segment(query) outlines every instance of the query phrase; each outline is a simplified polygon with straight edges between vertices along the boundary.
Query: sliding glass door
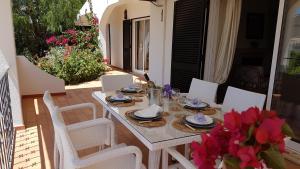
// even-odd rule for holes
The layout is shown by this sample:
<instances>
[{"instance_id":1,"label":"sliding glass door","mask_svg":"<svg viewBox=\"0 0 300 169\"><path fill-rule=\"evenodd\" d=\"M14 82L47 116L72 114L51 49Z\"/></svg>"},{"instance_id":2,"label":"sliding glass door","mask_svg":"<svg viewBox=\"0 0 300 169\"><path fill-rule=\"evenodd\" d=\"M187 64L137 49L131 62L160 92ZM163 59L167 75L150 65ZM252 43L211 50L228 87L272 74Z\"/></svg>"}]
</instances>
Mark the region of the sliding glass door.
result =
<instances>
[{"instance_id":1,"label":"sliding glass door","mask_svg":"<svg viewBox=\"0 0 300 169\"><path fill-rule=\"evenodd\" d=\"M149 51L150 31L150 19L146 19L145 18L141 19L135 20L133 22L133 69L134 72L142 74L147 72L149 68Z\"/></svg>"},{"instance_id":2,"label":"sliding glass door","mask_svg":"<svg viewBox=\"0 0 300 169\"><path fill-rule=\"evenodd\" d=\"M300 141L300 1L288 0L285 5L284 19L282 25L282 31L280 39L280 44L277 61L275 77L274 80L272 97L271 108L277 110L281 117L285 118L292 128L295 133L294 140Z\"/></svg>"}]
</instances>

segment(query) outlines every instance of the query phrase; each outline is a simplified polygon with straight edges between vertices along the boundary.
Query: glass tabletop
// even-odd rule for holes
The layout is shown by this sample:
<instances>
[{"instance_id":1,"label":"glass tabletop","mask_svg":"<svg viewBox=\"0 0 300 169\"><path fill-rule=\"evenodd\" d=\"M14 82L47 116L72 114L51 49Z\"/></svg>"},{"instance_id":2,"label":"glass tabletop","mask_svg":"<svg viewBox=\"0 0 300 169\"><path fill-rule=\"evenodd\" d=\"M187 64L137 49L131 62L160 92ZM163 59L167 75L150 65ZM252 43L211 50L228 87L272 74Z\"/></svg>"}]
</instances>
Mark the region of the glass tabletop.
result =
<instances>
[{"instance_id":1,"label":"glass tabletop","mask_svg":"<svg viewBox=\"0 0 300 169\"><path fill-rule=\"evenodd\" d=\"M92 94L98 99L105 104L106 104L114 111L113 114L119 116L122 120L126 122L152 144L160 142L192 136L199 135L194 133L183 132L177 129L172 126L173 121L177 119L179 115L180 116L191 115L195 114L190 111L185 109L176 102L169 99L163 99L163 103L162 107L166 113L168 111L168 115L163 117L167 120L166 126L150 128L139 126L135 124L128 120L125 114L127 111L148 108L149 104L148 98L145 96L137 98L144 100L141 102L136 102L134 106L126 107L120 107L112 106L107 103L105 99L108 96L115 94L115 92L108 92L104 93L99 91ZM211 117L222 119L220 111Z\"/></svg>"}]
</instances>

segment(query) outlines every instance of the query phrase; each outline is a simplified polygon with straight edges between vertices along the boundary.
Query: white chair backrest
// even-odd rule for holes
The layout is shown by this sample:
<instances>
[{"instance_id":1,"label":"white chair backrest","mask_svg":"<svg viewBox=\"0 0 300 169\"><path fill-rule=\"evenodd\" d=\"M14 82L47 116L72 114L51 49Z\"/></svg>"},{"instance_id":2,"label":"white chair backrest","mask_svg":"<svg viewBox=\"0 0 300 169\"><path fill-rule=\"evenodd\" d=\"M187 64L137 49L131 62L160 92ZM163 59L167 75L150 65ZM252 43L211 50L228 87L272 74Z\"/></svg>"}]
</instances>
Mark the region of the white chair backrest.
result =
<instances>
[{"instance_id":1,"label":"white chair backrest","mask_svg":"<svg viewBox=\"0 0 300 169\"><path fill-rule=\"evenodd\" d=\"M215 103L216 94L218 86L218 84L216 83L214 83L193 78L191 84L188 95L188 98L198 98L205 102L210 103L208 104Z\"/></svg>"},{"instance_id":2,"label":"white chair backrest","mask_svg":"<svg viewBox=\"0 0 300 169\"><path fill-rule=\"evenodd\" d=\"M130 74L125 74L123 75L102 75L100 79L101 79L102 85L102 91L105 92L110 91L117 90L123 87L127 87L132 84L133 84L133 76Z\"/></svg>"},{"instance_id":3,"label":"white chair backrest","mask_svg":"<svg viewBox=\"0 0 300 169\"><path fill-rule=\"evenodd\" d=\"M262 110L265 102L266 95L252 92L236 88L229 86L226 92L224 100L222 107L222 112L228 112L232 110L233 109L239 112L245 111L246 110L251 107L257 107L261 110Z\"/></svg>"}]
</instances>

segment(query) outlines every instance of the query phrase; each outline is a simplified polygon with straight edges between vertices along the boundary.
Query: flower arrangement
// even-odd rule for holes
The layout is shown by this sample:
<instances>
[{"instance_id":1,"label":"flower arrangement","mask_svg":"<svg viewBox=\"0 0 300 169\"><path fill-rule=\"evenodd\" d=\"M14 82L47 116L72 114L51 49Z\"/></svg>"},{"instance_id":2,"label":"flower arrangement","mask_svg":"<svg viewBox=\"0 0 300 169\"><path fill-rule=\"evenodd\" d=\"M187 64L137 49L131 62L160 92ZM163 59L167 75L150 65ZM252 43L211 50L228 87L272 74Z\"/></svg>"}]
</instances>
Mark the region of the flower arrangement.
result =
<instances>
[{"instance_id":1,"label":"flower arrangement","mask_svg":"<svg viewBox=\"0 0 300 169\"><path fill-rule=\"evenodd\" d=\"M163 96L166 97L171 98L172 94L172 88L170 84L165 84L163 88Z\"/></svg>"},{"instance_id":2,"label":"flower arrangement","mask_svg":"<svg viewBox=\"0 0 300 169\"><path fill-rule=\"evenodd\" d=\"M257 107L252 107L247 110L240 113L233 110L224 115L224 124L218 124L208 133L204 133L201 135L202 141L201 143L193 142L191 146L193 150L192 156L196 165L197 165L199 169L213 169L216 164L216 159L222 159L227 168L238 169L260 169L266 167L274 169L284 169L285 167L283 158L281 154L285 151L285 147L284 138L287 136L292 136L293 132L286 122L282 119L280 119L274 111L260 111Z\"/></svg>"}]
</instances>

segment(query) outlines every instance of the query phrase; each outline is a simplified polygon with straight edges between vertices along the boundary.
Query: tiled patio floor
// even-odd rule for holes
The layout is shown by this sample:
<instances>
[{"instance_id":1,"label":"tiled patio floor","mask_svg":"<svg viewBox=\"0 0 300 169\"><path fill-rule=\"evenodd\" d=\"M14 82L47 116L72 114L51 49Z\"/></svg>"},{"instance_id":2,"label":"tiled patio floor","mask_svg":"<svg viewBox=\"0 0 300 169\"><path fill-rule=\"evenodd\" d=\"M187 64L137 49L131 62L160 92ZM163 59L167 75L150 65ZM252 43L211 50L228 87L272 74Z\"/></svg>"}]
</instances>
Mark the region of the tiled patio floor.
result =
<instances>
[{"instance_id":1,"label":"tiled patio floor","mask_svg":"<svg viewBox=\"0 0 300 169\"><path fill-rule=\"evenodd\" d=\"M24 130L17 131L14 164L14 169L53 169L53 128L50 115L46 107L43 102L42 97L34 97L30 98L22 98L24 119L26 129ZM80 85L66 86L66 95L54 96L55 103L59 106L63 106L87 102L92 102L96 104L98 112L96 116L101 117L102 115L102 106L93 99L91 95L93 91L101 90L101 83L98 81L93 81ZM132 134L122 125L115 120L116 127L116 132L119 143L124 143L137 146L142 150L143 156L143 162L147 167L148 152L147 148ZM84 110L80 111L65 112L64 117L67 124L72 124L72 123L84 120L91 119L92 115L89 110ZM82 155L88 154L97 150L93 148L79 153ZM294 166L288 166L287 169L299 169L300 167ZM111 71L110 74L120 74L123 72L115 71Z\"/></svg>"}]
</instances>

